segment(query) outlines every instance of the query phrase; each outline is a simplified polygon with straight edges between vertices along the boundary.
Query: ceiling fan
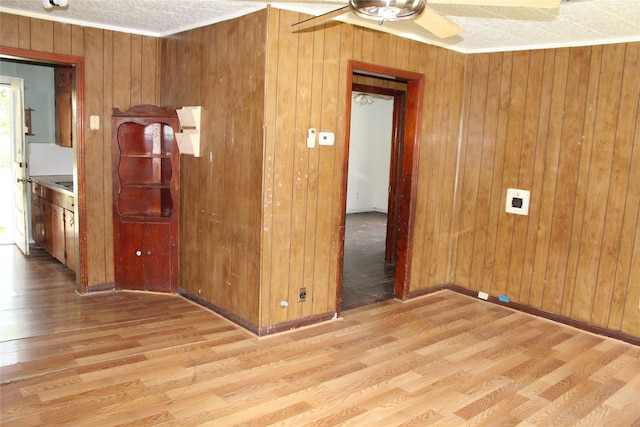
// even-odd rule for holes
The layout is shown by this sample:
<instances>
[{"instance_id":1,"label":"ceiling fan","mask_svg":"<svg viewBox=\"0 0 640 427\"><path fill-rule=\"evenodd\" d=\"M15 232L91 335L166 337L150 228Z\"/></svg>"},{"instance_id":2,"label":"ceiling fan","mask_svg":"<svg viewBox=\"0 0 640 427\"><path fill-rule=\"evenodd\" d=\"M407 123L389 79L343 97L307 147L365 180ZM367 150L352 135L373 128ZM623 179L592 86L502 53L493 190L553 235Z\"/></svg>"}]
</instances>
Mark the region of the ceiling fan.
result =
<instances>
[{"instance_id":1,"label":"ceiling fan","mask_svg":"<svg viewBox=\"0 0 640 427\"><path fill-rule=\"evenodd\" d=\"M557 8L562 0L417 0L348 0L348 4L332 11L298 22L291 27L294 32L310 28L346 13L353 12L357 17L376 21L381 25L386 22L410 20L440 38L448 38L464 32L460 26L428 7L428 4L448 4L478 6L523 7L532 8Z\"/></svg>"}]
</instances>

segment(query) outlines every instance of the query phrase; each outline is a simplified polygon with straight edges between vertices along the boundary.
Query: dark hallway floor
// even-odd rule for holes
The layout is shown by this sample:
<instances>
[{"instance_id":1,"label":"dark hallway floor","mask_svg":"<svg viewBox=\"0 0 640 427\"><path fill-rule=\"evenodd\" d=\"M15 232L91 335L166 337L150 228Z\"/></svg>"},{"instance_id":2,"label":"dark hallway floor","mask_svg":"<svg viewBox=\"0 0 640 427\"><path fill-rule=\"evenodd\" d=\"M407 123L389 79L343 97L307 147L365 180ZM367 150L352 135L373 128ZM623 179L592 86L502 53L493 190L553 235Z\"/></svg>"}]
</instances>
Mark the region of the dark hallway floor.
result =
<instances>
[{"instance_id":1,"label":"dark hallway floor","mask_svg":"<svg viewBox=\"0 0 640 427\"><path fill-rule=\"evenodd\" d=\"M365 212L346 215L342 298L341 310L346 310L371 304L393 298L395 271L395 266L385 265L384 260L387 214L378 212Z\"/></svg>"}]
</instances>

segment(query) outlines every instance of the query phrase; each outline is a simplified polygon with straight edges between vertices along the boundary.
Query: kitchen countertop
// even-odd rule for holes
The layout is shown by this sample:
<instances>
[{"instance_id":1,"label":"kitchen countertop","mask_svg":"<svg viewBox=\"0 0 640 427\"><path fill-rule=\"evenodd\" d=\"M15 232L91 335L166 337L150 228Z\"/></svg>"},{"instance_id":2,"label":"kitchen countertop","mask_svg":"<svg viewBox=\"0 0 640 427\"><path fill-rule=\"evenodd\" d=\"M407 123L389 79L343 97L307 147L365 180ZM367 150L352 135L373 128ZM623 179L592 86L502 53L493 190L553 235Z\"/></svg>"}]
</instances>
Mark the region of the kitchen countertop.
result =
<instances>
[{"instance_id":1,"label":"kitchen countertop","mask_svg":"<svg viewBox=\"0 0 640 427\"><path fill-rule=\"evenodd\" d=\"M38 183L42 185L62 192L70 196L74 196L73 181L73 175L47 175L45 176L31 176L30 179L34 182Z\"/></svg>"}]
</instances>

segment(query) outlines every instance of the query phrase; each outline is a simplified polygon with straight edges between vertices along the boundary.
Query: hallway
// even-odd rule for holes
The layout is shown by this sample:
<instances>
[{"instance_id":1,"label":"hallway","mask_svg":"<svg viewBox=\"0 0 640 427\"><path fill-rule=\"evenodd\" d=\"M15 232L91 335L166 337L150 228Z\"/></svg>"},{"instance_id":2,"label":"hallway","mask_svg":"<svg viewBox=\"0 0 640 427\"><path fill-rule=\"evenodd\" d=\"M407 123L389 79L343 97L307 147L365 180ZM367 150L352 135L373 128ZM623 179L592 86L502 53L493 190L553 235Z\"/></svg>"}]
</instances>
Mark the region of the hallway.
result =
<instances>
[{"instance_id":1,"label":"hallway","mask_svg":"<svg viewBox=\"0 0 640 427\"><path fill-rule=\"evenodd\" d=\"M394 298L395 265L388 265L384 263L387 214L378 212L365 212L346 215L342 300L341 308L343 311L372 304Z\"/></svg>"}]
</instances>

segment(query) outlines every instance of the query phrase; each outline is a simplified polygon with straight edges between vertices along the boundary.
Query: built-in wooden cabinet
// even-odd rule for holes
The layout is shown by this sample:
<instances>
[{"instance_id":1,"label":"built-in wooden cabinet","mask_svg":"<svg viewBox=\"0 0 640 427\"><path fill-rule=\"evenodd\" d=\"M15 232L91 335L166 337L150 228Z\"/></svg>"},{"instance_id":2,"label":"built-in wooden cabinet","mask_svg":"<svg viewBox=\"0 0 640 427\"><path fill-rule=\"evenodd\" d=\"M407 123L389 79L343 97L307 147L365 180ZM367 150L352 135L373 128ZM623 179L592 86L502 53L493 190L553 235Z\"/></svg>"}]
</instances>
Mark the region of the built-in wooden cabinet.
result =
<instances>
[{"instance_id":1,"label":"built-in wooden cabinet","mask_svg":"<svg viewBox=\"0 0 640 427\"><path fill-rule=\"evenodd\" d=\"M113 192L115 280L116 288L169 292L176 292L178 280L178 225L179 203L179 156L175 135L180 130L176 113L168 113L158 107L150 105L140 105L123 112L115 108L112 117L113 157Z\"/></svg>"},{"instance_id":2,"label":"built-in wooden cabinet","mask_svg":"<svg viewBox=\"0 0 640 427\"><path fill-rule=\"evenodd\" d=\"M65 147L73 147L73 87L74 69L70 66L57 65L54 69L55 107L55 143L60 146Z\"/></svg>"},{"instance_id":3,"label":"built-in wooden cabinet","mask_svg":"<svg viewBox=\"0 0 640 427\"><path fill-rule=\"evenodd\" d=\"M53 185L48 186L34 180L32 184L31 207L32 237L35 242L62 263L68 266L71 270L76 271L77 261L75 246L75 231L74 224L75 218L74 197L66 192L58 189Z\"/></svg>"}]
</instances>

